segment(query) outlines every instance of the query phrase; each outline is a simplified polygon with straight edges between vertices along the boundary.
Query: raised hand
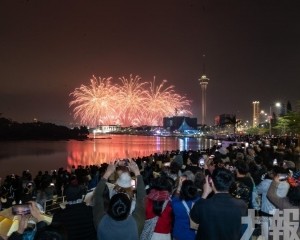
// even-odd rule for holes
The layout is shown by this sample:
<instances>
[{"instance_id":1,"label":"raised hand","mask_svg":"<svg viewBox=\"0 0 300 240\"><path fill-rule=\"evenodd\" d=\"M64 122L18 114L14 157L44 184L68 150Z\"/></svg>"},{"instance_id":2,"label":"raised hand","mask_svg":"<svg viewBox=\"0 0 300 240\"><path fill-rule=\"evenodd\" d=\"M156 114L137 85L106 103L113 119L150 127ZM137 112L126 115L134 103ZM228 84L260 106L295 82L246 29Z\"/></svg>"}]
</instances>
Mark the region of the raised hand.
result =
<instances>
[{"instance_id":1,"label":"raised hand","mask_svg":"<svg viewBox=\"0 0 300 240\"><path fill-rule=\"evenodd\" d=\"M130 160L128 164L128 166L129 170L135 174L135 176L140 175L140 171L138 166L135 161L131 160Z\"/></svg>"},{"instance_id":2,"label":"raised hand","mask_svg":"<svg viewBox=\"0 0 300 240\"><path fill-rule=\"evenodd\" d=\"M41 213L36 204L36 202L32 201L28 202L30 203L29 206L31 213L32 216L37 219L38 223L39 222L43 220L43 217Z\"/></svg>"},{"instance_id":3,"label":"raised hand","mask_svg":"<svg viewBox=\"0 0 300 240\"><path fill-rule=\"evenodd\" d=\"M18 230L17 232L21 234L23 234L25 229L27 228L28 220L28 215L21 215L20 218L19 223Z\"/></svg>"},{"instance_id":4,"label":"raised hand","mask_svg":"<svg viewBox=\"0 0 300 240\"><path fill-rule=\"evenodd\" d=\"M110 163L107 168L105 174L103 176L104 179L108 179L111 175L112 174L114 173L116 169L117 163L116 164L112 163Z\"/></svg>"},{"instance_id":5,"label":"raised hand","mask_svg":"<svg viewBox=\"0 0 300 240\"><path fill-rule=\"evenodd\" d=\"M213 191L212 184L213 184L211 178L208 176L206 176L205 179L206 180L204 185L203 187L203 191L202 198L206 199L209 194Z\"/></svg>"}]
</instances>

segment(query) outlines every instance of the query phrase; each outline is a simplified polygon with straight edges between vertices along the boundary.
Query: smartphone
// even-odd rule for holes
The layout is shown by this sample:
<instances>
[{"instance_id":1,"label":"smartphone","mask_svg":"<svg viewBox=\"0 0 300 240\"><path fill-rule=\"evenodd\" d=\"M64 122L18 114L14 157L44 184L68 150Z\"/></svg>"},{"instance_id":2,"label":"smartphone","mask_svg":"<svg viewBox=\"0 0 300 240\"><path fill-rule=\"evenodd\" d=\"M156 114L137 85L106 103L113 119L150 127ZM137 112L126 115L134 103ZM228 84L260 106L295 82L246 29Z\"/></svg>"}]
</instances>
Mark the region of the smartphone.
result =
<instances>
[{"instance_id":1,"label":"smartphone","mask_svg":"<svg viewBox=\"0 0 300 240\"><path fill-rule=\"evenodd\" d=\"M200 166L204 166L205 164L204 158L200 158L199 160L199 164Z\"/></svg>"},{"instance_id":2,"label":"smartphone","mask_svg":"<svg viewBox=\"0 0 300 240\"><path fill-rule=\"evenodd\" d=\"M212 180L211 176L208 176L208 182L211 187L212 187Z\"/></svg>"},{"instance_id":3,"label":"smartphone","mask_svg":"<svg viewBox=\"0 0 300 240\"><path fill-rule=\"evenodd\" d=\"M273 163L274 166L278 164L277 159L275 159L274 158Z\"/></svg>"},{"instance_id":4,"label":"smartphone","mask_svg":"<svg viewBox=\"0 0 300 240\"><path fill-rule=\"evenodd\" d=\"M287 180L288 176L288 174L279 174L279 180L281 181L283 181Z\"/></svg>"},{"instance_id":5,"label":"smartphone","mask_svg":"<svg viewBox=\"0 0 300 240\"><path fill-rule=\"evenodd\" d=\"M131 182L132 187L135 188L136 188L136 180L132 179Z\"/></svg>"},{"instance_id":6,"label":"smartphone","mask_svg":"<svg viewBox=\"0 0 300 240\"><path fill-rule=\"evenodd\" d=\"M13 205L12 208L12 214L15 215L25 215L30 214L30 211L29 204L20 204L18 205Z\"/></svg>"},{"instance_id":7,"label":"smartphone","mask_svg":"<svg viewBox=\"0 0 300 240\"><path fill-rule=\"evenodd\" d=\"M126 159L122 159L124 160L118 160L117 163L118 166L123 166L121 167L125 166L128 166L128 162L130 162Z\"/></svg>"},{"instance_id":8,"label":"smartphone","mask_svg":"<svg viewBox=\"0 0 300 240\"><path fill-rule=\"evenodd\" d=\"M122 160L124 161L124 165L127 166L128 166L130 161L131 160L127 159Z\"/></svg>"},{"instance_id":9,"label":"smartphone","mask_svg":"<svg viewBox=\"0 0 300 240\"><path fill-rule=\"evenodd\" d=\"M164 164L165 167L170 167L170 162L167 162L165 163Z\"/></svg>"}]
</instances>

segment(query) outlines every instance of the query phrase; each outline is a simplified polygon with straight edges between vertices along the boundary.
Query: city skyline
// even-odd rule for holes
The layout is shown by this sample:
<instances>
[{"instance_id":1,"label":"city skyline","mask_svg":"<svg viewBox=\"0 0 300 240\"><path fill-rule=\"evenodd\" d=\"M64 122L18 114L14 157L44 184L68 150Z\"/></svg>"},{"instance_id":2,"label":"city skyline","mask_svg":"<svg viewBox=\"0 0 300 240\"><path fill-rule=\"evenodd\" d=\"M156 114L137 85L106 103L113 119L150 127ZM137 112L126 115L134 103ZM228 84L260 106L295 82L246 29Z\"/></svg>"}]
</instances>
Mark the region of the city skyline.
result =
<instances>
[{"instance_id":1,"label":"city skyline","mask_svg":"<svg viewBox=\"0 0 300 240\"><path fill-rule=\"evenodd\" d=\"M116 79L123 76L139 75L143 81L151 81L154 77L160 82L167 79L167 85L174 85L177 93L193 101L190 109L201 123L201 88L198 80L203 74L203 57L205 53L205 73L210 79L206 100L206 120L208 125L213 124L215 116L226 113L235 115L240 119L251 121L253 113L252 103L255 99L260 102L260 108L266 111L277 102L285 103L289 100L294 108L299 99L298 94L300 70L298 66L300 59L299 2L290 0L282 1L277 0L260 2L231 0L227 1L216 0L160 1L143 2L136 0L120 1L51 1L26 0L22 1L1 1L0 6L0 76L1 80L0 95L0 115L21 122L29 122L36 118L41 121L51 122L68 126L74 122L72 110L68 105L72 98L68 95L76 88L88 84L93 75L105 78L112 77Z\"/></svg>"}]
</instances>

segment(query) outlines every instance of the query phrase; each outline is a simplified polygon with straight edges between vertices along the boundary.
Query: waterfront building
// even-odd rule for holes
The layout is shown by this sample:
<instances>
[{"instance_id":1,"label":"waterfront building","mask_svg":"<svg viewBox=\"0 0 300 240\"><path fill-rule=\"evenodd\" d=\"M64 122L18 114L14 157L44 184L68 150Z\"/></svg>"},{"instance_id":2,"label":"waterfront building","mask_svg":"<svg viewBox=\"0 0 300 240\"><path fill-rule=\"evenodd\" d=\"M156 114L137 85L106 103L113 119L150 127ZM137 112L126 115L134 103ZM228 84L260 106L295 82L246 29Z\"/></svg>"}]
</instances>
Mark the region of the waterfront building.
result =
<instances>
[{"instance_id":1,"label":"waterfront building","mask_svg":"<svg viewBox=\"0 0 300 240\"><path fill-rule=\"evenodd\" d=\"M235 118L235 115L233 114L222 114L215 117L215 128L216 126L219 131L219 132L234 133L234 127L235 127L233 122Z\"/></svg>"},{"instance_id":2,"label":"waterfront building","mask_svg":"<svg viewBox=\"0 0 300 240\"><path fill-rule=\"evenodd\" d=\"M215 125L218 126L223 127L229 124L231 124L230 118L231 119L232 119L236 116L233 114L222 114L215 117Z\"/></svg>"},{"instance_id":3,"label":"waterfront building","mask_svg":"<svg viewBox=\"0 0 300 240\"><path fill-rule=\"evenodd\" d=\"M179 132L180 127L183 126L182 128L197 129L197 118L193 118L182 116L175 116L171 117L167 117L163 118L163 128L172 131L178 130Z\"/></svg>"},{"instance_id":4,"label":"waterfront building","mask_svg":"<svg viewBox=\"0 0 300 240\"><path fill-rule=\"evenodd\" d=\"M120 131L121 130L121 126L119 125L98 125L97 128L94 129L93 132L95 134L99 133L100 134L114 132Z\"/></svg>"}]
</instances>

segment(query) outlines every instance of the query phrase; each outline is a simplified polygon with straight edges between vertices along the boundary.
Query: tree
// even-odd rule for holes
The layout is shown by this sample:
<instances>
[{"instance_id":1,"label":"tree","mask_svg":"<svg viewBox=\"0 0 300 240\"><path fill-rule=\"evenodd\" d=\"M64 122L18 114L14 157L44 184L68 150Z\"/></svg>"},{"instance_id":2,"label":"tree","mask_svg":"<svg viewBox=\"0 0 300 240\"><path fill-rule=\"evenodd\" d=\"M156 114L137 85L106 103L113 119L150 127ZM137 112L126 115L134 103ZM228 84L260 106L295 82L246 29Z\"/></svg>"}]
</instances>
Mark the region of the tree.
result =
<instances>
[{"instance_id":1,"label":"tree","mask_svg":"<svg viewBox=\"0 0 300 240\"><path fill-rule=\"evenodd\" d=\"M291 125L291 121L288 116L288 115L281 117L278 118L278 119L275 127L273 128L279 130L279 134L281 135L285 135L288 131L289 133L291 129L290 127Z\"/></svg>"},{"instance_id":2,"label":"tree","mask_svg":"<svg viewBox=\"0 0 300 240\"><path fill-rule=\"evenodd\" d=\"M298 146L300 142L300 101L298 101L296 105L295 110L291 111L288 111L286 115L280 118L279 119L276 124L275 128L280 130L285 133L288 131L289 131L294 135L298 136Z\"/></svg>"},{"instance_id":3,"label":"tree","mask_svg":"<svg viewBox=\"0 0 300 240\"><path fill-rule=\"evenodd\" d=\"M247 134L252 135L259 135L260 131L261 130L257 127L250 127L252 128L248 128L246 132Z\"/></svg>"}]
</instances>

